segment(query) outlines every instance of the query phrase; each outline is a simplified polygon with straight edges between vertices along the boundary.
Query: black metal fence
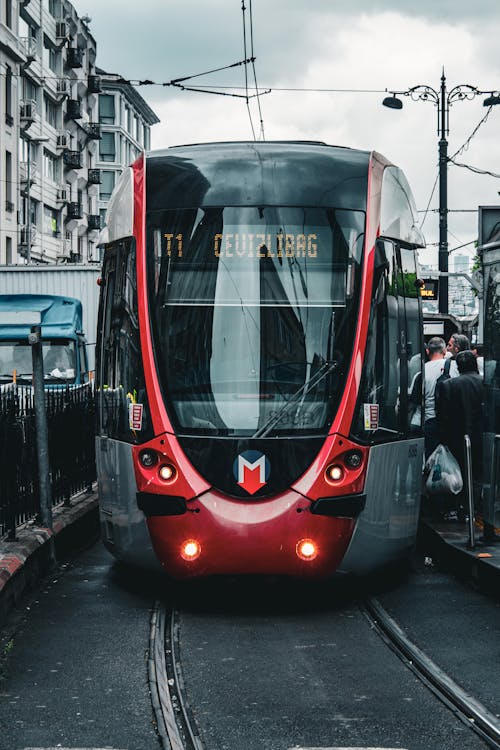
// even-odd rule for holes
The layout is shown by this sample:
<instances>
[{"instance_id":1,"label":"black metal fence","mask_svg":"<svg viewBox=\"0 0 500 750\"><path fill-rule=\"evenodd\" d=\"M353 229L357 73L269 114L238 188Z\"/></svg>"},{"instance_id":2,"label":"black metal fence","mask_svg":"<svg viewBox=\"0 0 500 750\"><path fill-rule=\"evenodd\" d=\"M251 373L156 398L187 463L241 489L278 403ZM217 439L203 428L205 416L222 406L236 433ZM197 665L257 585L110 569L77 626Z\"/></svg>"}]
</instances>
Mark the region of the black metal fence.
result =
<instances>
[{"instance_id":1,"label":"black metal fence","mask_svg":"<svg viewBox=\"0 0 500 750\"><path fill-rule=\"evenodd\" d=\"M0 537L14 538L16 527L39 515L39 496L34 401L32 388L9 386L0 395ZM47 414L52 505L68 502L72 495L91 486L96 477L95 454L95 394L92 384L45 391Z\"/></svg>"}]
</instances>

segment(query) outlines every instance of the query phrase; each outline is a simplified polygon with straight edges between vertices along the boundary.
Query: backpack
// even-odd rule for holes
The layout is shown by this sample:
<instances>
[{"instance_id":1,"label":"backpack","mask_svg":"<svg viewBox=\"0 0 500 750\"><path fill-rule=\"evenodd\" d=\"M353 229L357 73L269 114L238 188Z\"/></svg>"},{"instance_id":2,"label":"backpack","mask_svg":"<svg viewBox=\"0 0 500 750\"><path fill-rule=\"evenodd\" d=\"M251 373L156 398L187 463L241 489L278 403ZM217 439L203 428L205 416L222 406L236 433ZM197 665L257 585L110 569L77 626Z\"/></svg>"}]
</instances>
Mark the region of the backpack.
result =
<instances>
[{"instance_id":1,"label":"backpack","mask_svg":"<svg viewBox=\"0 0 500 750\"><path fill-rule=\"evenodd\" d=\"M436 390L439 383L446 380L450 378L450 370L452 358L447 358L444 363L444 368L442 374L437 378L436 383Z\"/></svg>"}]
</instances>

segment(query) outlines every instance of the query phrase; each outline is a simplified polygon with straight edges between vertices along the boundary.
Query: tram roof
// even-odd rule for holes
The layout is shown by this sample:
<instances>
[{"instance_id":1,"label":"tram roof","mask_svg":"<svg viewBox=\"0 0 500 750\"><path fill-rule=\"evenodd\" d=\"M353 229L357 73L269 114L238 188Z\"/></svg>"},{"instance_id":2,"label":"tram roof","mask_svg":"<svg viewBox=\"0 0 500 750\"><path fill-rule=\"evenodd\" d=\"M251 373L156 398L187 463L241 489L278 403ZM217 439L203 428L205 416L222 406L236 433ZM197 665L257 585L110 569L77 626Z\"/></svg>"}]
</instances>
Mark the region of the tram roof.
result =
<instances>
[{"instance_id":1,"label":"tram roof","mask_svg":"<svg viewBox=\"0 0 500 750\"><path fill-rule=\"evenodd\" d=\"M320 206L364 210L366 206L368 171L370 152L312 141L240 141L183 145L150 152L146 156L147 182L147 210L157 210L198 206L257 205Z\"/></svg>"}]
</instances>

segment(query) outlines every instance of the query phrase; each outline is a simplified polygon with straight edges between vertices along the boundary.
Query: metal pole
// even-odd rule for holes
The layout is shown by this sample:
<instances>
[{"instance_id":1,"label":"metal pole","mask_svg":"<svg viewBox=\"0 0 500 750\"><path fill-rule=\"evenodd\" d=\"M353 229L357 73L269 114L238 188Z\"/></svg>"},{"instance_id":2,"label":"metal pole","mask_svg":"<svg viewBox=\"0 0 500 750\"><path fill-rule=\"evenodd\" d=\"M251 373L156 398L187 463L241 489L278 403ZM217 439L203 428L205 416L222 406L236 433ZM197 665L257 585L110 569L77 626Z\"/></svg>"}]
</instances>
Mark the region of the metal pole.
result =
<instances>
[{"instance_id":1,"label":"metal pole","mask_svg":"<svg viewBox=\"0 0 500 750\"><path fill-rule=\"evenodd\" d=\"M447 166L448 158L447 154L448 144L446 137L447 133L447 112L446 89L446 78L443 70L441 81L441 89L438 104L439 133L440 137L439 144L439 242L438 267L440 272L448 272L448 226L447 215L448 211L447 204ZM439 312L448 314L448 278L444 275L440 278L439 301Z\"/></svg>"},{"instance_id":2,"label":"metal pole","mask_svg":"<svg viewBox=\"0 0 500 750\"><path fill-rule=\"evenodd\" d=\"M469 540L468 547L473 550L475 546L475 528L474 505L473 486L472 467L471 444L469 435L464 435L465 449L465 465L466 475L464 485L466 492L468 507L469 523Z\"/></svg>"},{"instance_id":3,"label":"metal pole","mask_svg":"<svg viewBox=\"0 0 500 750\"><path fill-rule=\"evenodd\" d=\"M39 480L40 512L41 521L43 526L53 532L52 503L48 443L48 433L45 398L43 364L41 334L41 325L31 326L31 332L28 337L32 350L32 356L36 436ZM51 558L53 558L53 537L52 540Z\"/></svg>"}]
</instances>

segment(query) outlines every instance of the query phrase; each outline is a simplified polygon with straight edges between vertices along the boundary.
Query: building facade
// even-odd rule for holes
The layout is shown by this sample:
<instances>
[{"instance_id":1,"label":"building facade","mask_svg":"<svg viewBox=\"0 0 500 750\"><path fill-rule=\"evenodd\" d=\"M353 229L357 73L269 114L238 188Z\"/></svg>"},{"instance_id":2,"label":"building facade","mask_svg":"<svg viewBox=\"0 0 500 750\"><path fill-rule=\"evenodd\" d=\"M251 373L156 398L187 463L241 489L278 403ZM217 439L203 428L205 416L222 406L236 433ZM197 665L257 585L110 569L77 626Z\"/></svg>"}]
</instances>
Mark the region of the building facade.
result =
<instances>
[{"instance_id":1,"label":"building facade","mask_svg":"<svg viewBox=\"0 0 500 750\"><path fill-rule=\"evenodd\" d=\"M1 5L0 30L0 75L3 91L0 101L0 264L32 263L89 262L100 260L97 244L104 209L117 173L145 147L149 147L149 127L159 120L132 86L107 81L107 90L102 89L102 78L96 68L96 43L88 27L89 18L79 18L69 0L4 0ZM115 103L113 123L109 121L110 95ZM101 164L108 173L101 182Z\"/></svg>"}]
</instances>

